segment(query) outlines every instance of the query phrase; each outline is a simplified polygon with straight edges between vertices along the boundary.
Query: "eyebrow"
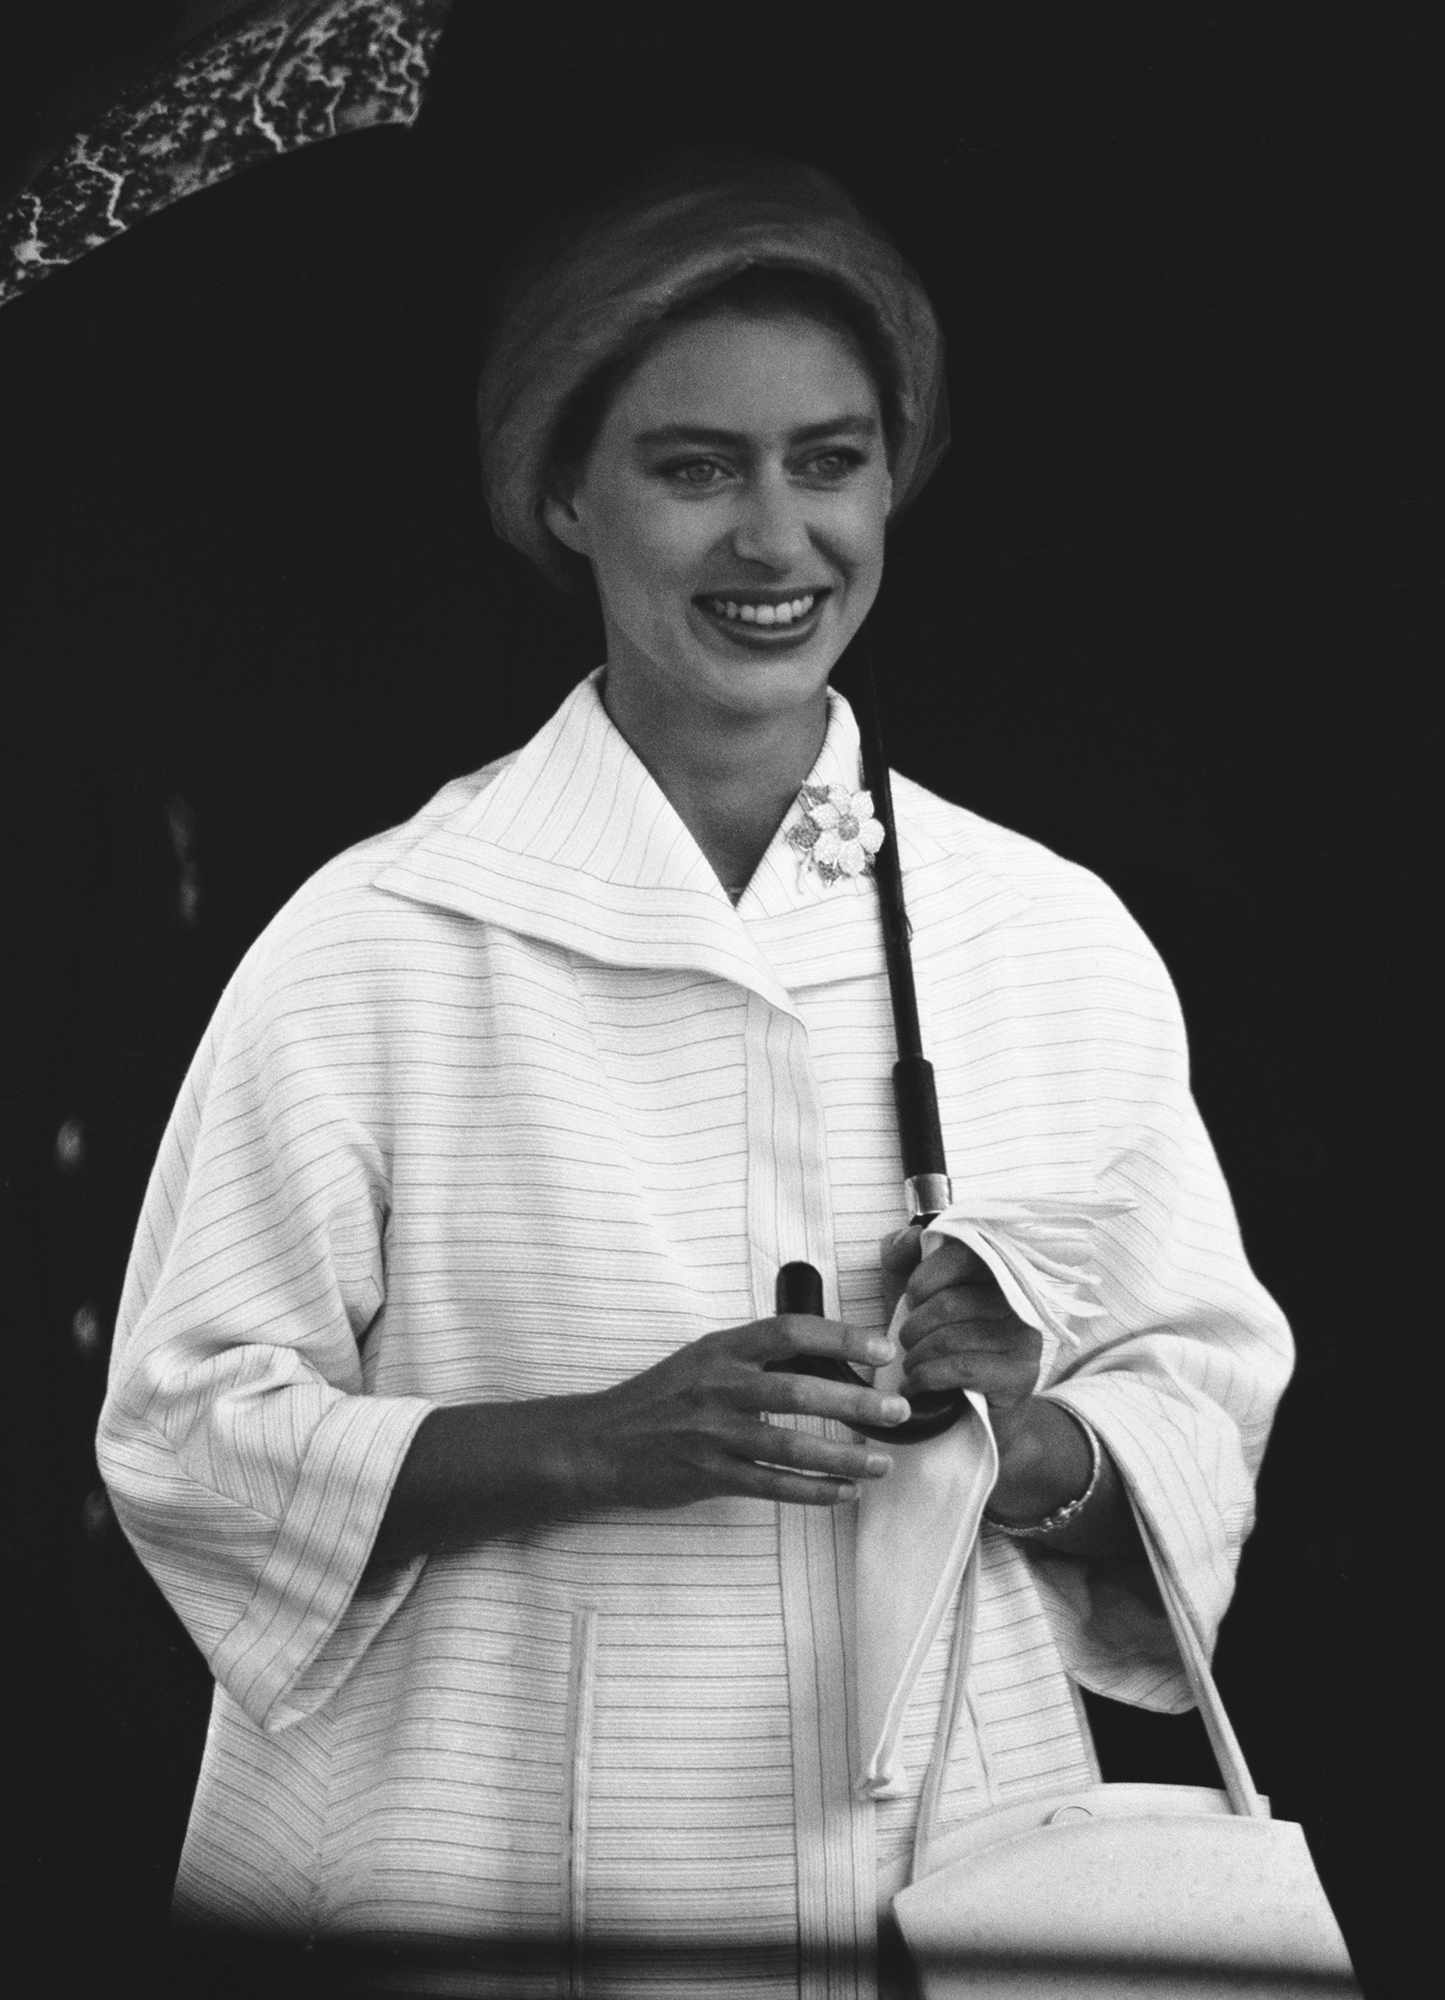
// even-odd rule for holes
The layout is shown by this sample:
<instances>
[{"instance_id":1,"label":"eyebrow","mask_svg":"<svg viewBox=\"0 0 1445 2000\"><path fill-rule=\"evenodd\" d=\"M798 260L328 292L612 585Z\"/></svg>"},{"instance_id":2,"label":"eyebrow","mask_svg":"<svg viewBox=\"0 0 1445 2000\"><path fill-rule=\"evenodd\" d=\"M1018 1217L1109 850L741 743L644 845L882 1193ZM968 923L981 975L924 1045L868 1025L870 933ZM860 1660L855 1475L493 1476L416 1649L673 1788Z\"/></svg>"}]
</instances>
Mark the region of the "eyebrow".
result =
<instances>
[{"instance_id":1,"label":"eyebrow","mask_svg":"<svg viewBox=\"0 0 1445 2000\"><path fill-rule=\"evenodd\" d=\"M727 449L747 448L752 441L747 434L688 424L661 426L638 433L633 442L639 447L652 448L698 444ZM880 427L877 420L871 416L846 414L827 421L800 426L787 434L788 444L796 445L834 438L873 439L878 436Z\"/></svg>"}]
</instances>

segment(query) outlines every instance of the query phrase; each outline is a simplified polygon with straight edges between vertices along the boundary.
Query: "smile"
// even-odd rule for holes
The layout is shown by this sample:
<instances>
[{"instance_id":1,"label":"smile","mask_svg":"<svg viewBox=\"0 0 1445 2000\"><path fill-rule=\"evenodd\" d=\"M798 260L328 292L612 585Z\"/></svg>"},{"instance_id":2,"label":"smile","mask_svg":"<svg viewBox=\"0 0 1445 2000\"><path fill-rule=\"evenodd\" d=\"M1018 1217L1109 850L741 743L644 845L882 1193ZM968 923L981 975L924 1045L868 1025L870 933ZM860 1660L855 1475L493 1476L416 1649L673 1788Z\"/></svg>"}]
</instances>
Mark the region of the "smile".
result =
<instances>
[{"instance_id":1,"label":"smile","mask_svg":"<svg viewBox=\"0 0 1445 2000\"><path fill-rule=\"evenodd\" d=\"M805 593L784 602L776 602L730 597L711 597L703 600L705 607L717 615L761 625L790 624L804 617L814 608L818 593Z\"/></svg>"},{"instance_id":2,"label":"smile","mask_svg":"<svg viewBox=\"0 0 1445 2000\"><path fill-rule=\"evenodd\" d=\"M775 645L809 638L817 626L822 607L830 591L801 592L784 600L738 595L706 595L693 600L712 625L724 630L729 638L746 645Z\"/></svg>"}]
</instances>

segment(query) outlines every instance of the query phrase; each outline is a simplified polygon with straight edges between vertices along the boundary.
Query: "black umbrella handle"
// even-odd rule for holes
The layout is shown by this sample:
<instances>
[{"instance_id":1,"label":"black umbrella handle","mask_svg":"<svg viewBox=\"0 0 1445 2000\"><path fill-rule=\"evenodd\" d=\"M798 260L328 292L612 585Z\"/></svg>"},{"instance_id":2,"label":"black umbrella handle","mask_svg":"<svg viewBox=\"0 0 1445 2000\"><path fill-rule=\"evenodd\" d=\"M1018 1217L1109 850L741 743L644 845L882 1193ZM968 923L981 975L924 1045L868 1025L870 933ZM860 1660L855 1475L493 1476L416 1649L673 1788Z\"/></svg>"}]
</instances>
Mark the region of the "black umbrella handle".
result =
<instances>
[{"instance_id":1,"label":"black umbrella handle","mask_svg":"<svg viewBox=\"0 0 1445 2000\"><path fill-rule=\"evenodd\" d=\"M923 1392L909 1399L911 1416L896 1426L856 1424L849 1426L861 1434L887 1444L923 1443L947 1430L968 1408L966 1396L960 1391ZM790 1262L781 1267L776 1282L775 1311L823 1317L823 1282L816 1268L804 1262ZM766 1364L770 1370L801 1373L865 1387L869 1386L851 1366L840 1359L813 1355L802 1355ZM932 1217L917 1217L916 1221L925 1222Z\"/></svg>"}]
</instances>

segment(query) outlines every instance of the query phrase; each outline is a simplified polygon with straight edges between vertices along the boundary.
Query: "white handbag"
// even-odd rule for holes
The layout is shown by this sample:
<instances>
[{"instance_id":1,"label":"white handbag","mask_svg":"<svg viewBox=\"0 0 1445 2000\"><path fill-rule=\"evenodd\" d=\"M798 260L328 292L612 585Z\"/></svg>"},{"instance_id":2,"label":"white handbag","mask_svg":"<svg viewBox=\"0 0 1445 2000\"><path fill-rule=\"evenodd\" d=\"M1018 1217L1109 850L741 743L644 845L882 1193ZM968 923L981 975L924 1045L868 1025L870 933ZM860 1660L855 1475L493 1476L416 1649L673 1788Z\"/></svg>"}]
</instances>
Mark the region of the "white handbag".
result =
<instances>
[{"instance_id":1,"label":"white handbag","mask_svg":"<svg viewBox=\"0 0 1445 2000\"><path fill-rule=\"evenodd\" d=\"M1154 2000L1318 2000L1362 1992L1298 1824L1273 1819L1251 1779L1190 1614L1141 1522L1160 1593L1224 1783L1222 1789L1113 1783L992 1809L938 1837L922 1852L912 1884L895 1895L893 1908L925 2000Z\"/></svg>"}]
</instances>

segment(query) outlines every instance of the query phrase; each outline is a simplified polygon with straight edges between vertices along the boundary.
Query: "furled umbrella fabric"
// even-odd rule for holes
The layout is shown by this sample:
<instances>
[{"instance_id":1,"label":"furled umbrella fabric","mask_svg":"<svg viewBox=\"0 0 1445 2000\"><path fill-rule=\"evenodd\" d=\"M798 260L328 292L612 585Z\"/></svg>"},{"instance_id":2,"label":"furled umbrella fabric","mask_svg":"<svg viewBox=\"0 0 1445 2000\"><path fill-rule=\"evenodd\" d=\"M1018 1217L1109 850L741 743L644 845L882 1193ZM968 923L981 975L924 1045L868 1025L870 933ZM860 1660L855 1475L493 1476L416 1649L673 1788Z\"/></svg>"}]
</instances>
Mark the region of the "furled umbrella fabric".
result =
<instances>
[{"instance_id":1,"label":"furled umbrella fabric","mask_svg":"<svg viewBox=\"0 0 1445 2000\"><path fill-rule=\"evenodd\" d=\"M265 0L238 21L224 22L69 141L0 216L0 304L177 201L288 152L365 128L414 123L423 103L431 61L450 10L450 0Z\"/></svg>"}]
</instances>

